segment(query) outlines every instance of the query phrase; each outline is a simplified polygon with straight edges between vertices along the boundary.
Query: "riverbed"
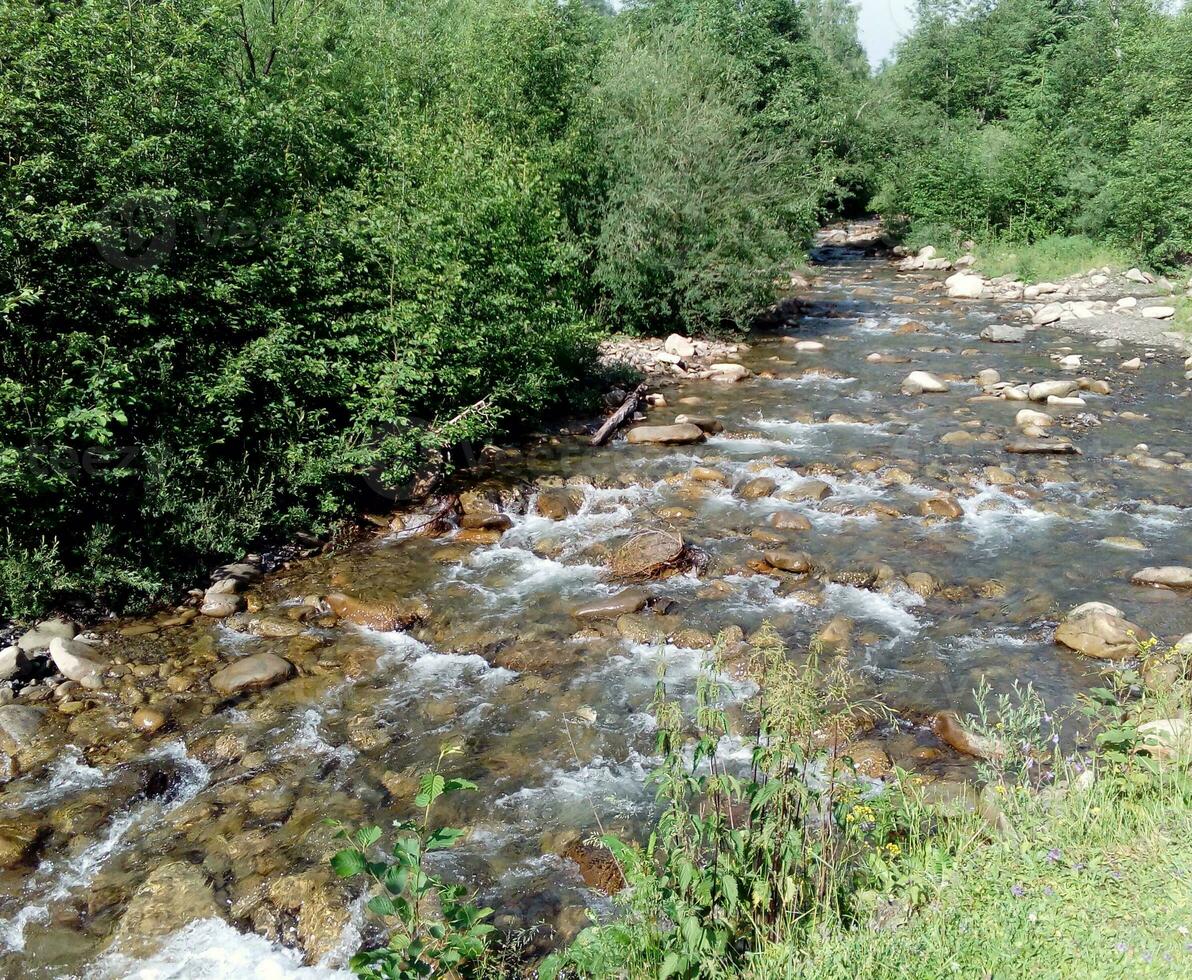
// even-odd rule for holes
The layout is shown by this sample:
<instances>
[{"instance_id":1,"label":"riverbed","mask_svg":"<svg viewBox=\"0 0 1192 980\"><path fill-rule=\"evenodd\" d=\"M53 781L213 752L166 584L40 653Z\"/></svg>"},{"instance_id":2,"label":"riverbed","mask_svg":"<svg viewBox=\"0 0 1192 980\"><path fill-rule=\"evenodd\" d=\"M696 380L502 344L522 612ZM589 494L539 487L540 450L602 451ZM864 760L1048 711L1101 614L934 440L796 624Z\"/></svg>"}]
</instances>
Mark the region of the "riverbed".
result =
<instances>
[{"instance_id":1,"label":"riverbed","mask_svg":"<svg viewBox=\"0 0 1192 980\"><path fill-rule=\"evenodd\" d=\"M686 415L718 421L701 441L683 445L590 444L581 426L489 460L468 475L463 500L475 526L389 531L272 573L251 587L249 612L141 632L100 632L119 676L63 714L33 691L18 696L49 709L32 766L0 790L0 819L37 839L23 862L0 873L0 974L27 977L333 977L367 930L359 898L329 877L327 817L384 826L408 814L417 776L449 741L464 747L447 765L480 787L450 800L443 814L469 834L436 868L474 887L505 929L538 927L541 946L567 938L609 904L578 843L599 826L632 834L652 817L653 694L660 675L673 696L689 701L712 638L726 630L746 638L767 621L799 652L831 624L834 649L894 716L862 737L877 780L895 764L947 785L971 777L973 761L936 740L927 721L935 711L971 711L978 684L1001 693L1028 682L1055 706L1070 706L1109 666L1055 644L1056 622L1083 601L1102 600L1169 641L1192 631L1191 593L1131 584L1140 567L1192 564L1192 404L1180 354L1128 344L1112 350L1062 326L1031 331L1021 343L985 343L982 329L1014 319L1014 304L944 299L930 275L905 275L870 247L822 245L814 254L816 283L778 327L751 335L735 360L750 372L742 381L675 379L653 387L666 401L647 412L652 426ZM680 534L693 560L635 585L609 574L610 555L645 529ZM238 659L268 651L294 665L290 677L261 692L220 698L206 680ZM1082 407L1009 401L976 375L992 368L1004 383L1075 380ZM406 629L376 629L327 614L319 599L344 594L364 608L418 608ZM1010 453L1024 406L1053 415L1046 439L1070 442L1080 454ZM576 618L579 607L637 585L647 605L621 616ZM131 903L163 936L130 951L110 946ZM159 704L168 723L143 734L130 727L134 707ZM907 395L902 382L912 370L944 380L946 392ZM810 573L783 571L765 558L779 551L807 557ZM735 701L752 695L749 677L729 672L722 680ZM1076 355L1080 368L1064 371L1055 358ZM1137 355L1141 371L1119 367Z\"/></svg>"}]
</instances>

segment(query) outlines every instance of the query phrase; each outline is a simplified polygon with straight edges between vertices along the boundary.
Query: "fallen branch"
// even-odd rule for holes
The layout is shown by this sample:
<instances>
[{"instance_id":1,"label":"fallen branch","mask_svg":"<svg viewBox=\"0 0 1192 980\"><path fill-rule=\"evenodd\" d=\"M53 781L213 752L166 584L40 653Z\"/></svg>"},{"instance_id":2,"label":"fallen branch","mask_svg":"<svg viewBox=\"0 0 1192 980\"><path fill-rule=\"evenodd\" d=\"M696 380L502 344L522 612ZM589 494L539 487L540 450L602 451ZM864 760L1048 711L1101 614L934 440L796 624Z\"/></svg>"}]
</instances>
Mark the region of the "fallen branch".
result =
<instances>
[{"instance_id":1,"label":"fallen branch","mask_svg":"<svg viewBox=\"0 0 1192 980\"><path fill-rule=\"evenodd\" d=\"M637 386L632 393L627 396L620 406L605 422L590 440L592 446L599 446L605 443L612 434L631 416L646 393L647 383L642 383Z\"/></svg>"}]
</instances>

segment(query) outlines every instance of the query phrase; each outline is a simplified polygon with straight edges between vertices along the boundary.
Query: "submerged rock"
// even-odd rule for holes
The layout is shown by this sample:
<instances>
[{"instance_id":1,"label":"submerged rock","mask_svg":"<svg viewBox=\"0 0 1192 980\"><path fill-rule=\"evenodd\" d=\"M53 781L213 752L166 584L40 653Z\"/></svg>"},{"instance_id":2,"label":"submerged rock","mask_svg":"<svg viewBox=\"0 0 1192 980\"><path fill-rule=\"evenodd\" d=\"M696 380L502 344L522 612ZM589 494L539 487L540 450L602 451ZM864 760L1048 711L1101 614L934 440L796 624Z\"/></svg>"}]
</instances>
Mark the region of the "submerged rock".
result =
<instances>
[{"instance_id":1,"label":"submerged rock","mask_svg":"<svg viewBox=\"0 0 1192 980\"><path fill-rule=\"evenodd\" d=\"M161 939L195 920L220 917L220 911L215 902L212 889L202 871L196 866L179 861L164 864L153 870L133 896L112 937L112 946L121 953L133 957L142 957L154 952Z\"/></svg>"},{"instance_id":2,"label":"submerged rock","mask_svg":"<svg viewBox=\"0 0 1192 980\"><path fill-rule=\"evenodd\" d=\"M613 595L589 601L577 607L572 611L572 615L579 619L611 619L625 614L639 612L646 604L650 596L645 590L637 588L627 588Z\"/></svg>"},{"instance_id":3,"label":"submerged rock","mask_svg":"<svg viewBox=\"0 0 1192 980\"><path fill-rule=\"evenodd\" d=\"M287 660L271 653L259 653L244 658L215 673L210 679L210 684L217 692L226 696L260 690L270 687L287 679L294 668Z\"/></svg>"},{"instance_id":4,"label":"submerged rock","mask_svg":"<svg viewBox=\"0 0 1192 980\"><path fill-rule=\"evenodd\" d=\"M324 598L336 617L352 624L374 630L386 632L409 628L429 618L430 610L426 603L416 599L372 600L357 599L342 593L330 593Z\"/></svg>"},{"instance_id":5,"label":"submerged rock","mask_svg":"<svg viewBox=\"0 0 1192 980\"><path fill-rule=\"evenodd\" d=\"M1026 329L1008 324L992 324L981 331L980 338L990 343L1020 343L1026 338Z\"/></svg>"}]
</instances>

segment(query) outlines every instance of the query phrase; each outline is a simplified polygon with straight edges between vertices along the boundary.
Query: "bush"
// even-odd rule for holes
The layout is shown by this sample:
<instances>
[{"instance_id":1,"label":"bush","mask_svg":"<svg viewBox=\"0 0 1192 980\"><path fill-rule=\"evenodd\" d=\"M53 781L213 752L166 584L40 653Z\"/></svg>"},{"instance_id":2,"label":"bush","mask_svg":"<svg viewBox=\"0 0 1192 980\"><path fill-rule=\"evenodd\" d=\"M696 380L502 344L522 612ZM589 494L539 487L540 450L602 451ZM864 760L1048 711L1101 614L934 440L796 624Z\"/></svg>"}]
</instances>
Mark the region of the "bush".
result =
<instances>
[{"instance_id":1,"label":"bush","mask_svg":"<svg viewBox=\"0 0 1192 980\"><path fill-rule=\"evenodd\" d=\"M264 537L326 526L366 493L362 473L379 469L396 486L447 445L488 436L516 409L530 421L566 395L591 361L594 333L573 299L578 256L565 239L554 175L470 109L477 90L509 84L507 64L471 81L471 97L448 91L432 112L405 109L418 87L391 67L368 29L372 9L344 2L272 32L248 7L251 45L240 42L234 6L197 0L128 5L107 0L51 5L19 0L0 13L0 97L6 104L0 135L15 162L0 178L6 225L0 243L5 340L0 398L1 505L14 535L8 565L23 565L24 585L3 587L0 614L25 614L83 589L119 606L155 597L216 556L232 555ZM99 554L108 573L101 575L86 556Z\"/></svg>"}]
</instances>

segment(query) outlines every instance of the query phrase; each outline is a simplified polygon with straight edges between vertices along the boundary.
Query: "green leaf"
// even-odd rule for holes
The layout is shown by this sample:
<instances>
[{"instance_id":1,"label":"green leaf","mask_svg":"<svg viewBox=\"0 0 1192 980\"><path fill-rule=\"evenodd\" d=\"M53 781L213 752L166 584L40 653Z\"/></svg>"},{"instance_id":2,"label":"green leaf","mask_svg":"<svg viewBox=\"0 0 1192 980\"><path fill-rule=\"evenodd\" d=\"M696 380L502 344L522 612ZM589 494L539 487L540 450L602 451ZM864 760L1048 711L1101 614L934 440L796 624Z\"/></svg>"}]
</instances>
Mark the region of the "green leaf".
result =
<instances>
[{"instance_id":1,"label":"green leaf","mask_svg":"<svg viewBox=\"0 0 1192 980\"><path fill-rule=\"evenodd\" d=\"M457 828L443 827L436 830L428 837L425 847L426 851L431 851L450 848L467 832Z\"/></svg>"},{"instance_id":2,"label":"green leaf","mask_svg":"<svg viewBox=\"0 0 1192 980\"><path fill-rule=\"evenodd\" d=\"M362 853L353 849L344 849L332 856L330 863L335 873L342 878L350 878L363 872L366 867L366 860Z\"/></svg>"},{"instance_id":3,"label":"green leaf","mask_svg":"<svg viewBox=\"0 0 1192 980\"><path fill-rule=\"evenodd\" d=\"M429 806L443 793L445 785L444 777L437 773L425 773L420 780L420 790L414 800L415 805L421 808L425 808Z\"/></svg>"},{"instance_id":4,"label":"green leaf","mask_svg":"<svg viewBox=\"0 0 1192 980\"><path fill-rule=\"evenodd\" d=\"M354 838L361 850L366 850L380 839L382 832L379 827L373 826L371 827L361 828L356 831Z\"/></svg>"},{"instance_id":5,"label":"green leaf","mask_svg":"<svg viewBox=\"0 0 1192 980\"><path fill-rule=\"evenodd\" d=\"M397 914L397 908L391 899L385 895L377 895L370 899L367 904L367 908L376 915L381 916L392 916Z\"/></svg>"}]
</instances>

